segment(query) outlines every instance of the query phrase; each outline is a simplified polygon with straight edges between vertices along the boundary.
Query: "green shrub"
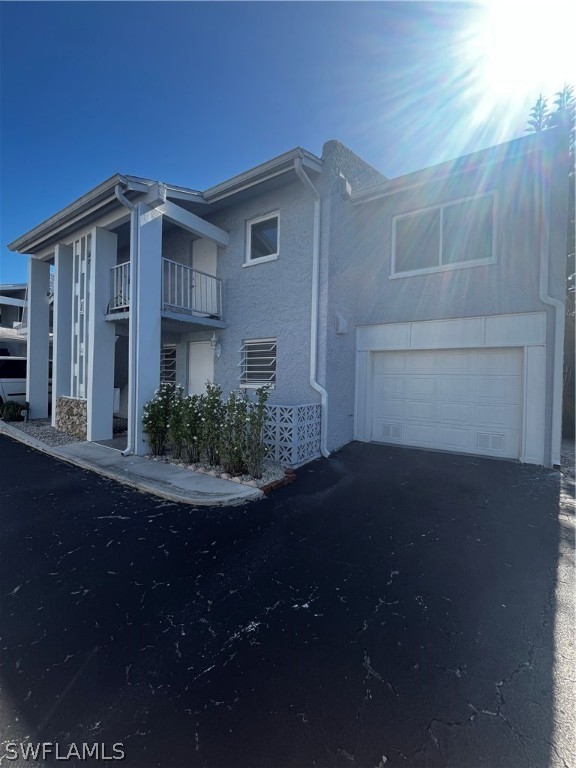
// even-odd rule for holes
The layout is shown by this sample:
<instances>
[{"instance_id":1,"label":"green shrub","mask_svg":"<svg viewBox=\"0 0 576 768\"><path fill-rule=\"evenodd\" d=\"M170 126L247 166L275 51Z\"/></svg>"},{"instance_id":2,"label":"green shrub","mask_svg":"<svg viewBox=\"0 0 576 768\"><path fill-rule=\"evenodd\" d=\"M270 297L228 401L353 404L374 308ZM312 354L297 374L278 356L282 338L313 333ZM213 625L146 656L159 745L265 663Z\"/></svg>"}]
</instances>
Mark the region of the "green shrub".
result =
<instances>
[{"instance_id":1,"label":"green shrub","mask_svg":"<svg viewBox=\"0 0 576 768\"><path fill-rule=\"evenodd\" d=\"M244 441L244 460L248 473L258 480L262 477L263 461L268 451L263 439L263 431L267 416L266 404L269 396L269 387L265 386L255 390L256 401L249 403L247 414Z\"/></svg>"},{"instance_id":2,"label":"green shrub","mask_svg":"<svg viewBox=\"0 0 576 768\"><path fill-rule=\"evenodd\" d=\"M206 392L203 403L203 414L201 418L202 428L202 446L206 453L208 462L213 465L217 465L219 461L220 436L223 422L224 408L221 399L222 395L222 391L220 387L207 380L206 388Z\"/></svg>"},{"instance_id":3,"label":"green shrub","mask_svg":"<svg viewBox=\"0 0 576 768\"><path fill-rule=\"evenodd\" d=\"M143 408L143 427L153 454L159 456L165 453L168 440L171 441L174 457L196 463L205 457L210 465L222 464L225 471L233 475L249 473L256 478L262 477L262 463L268 449L263 441L263 428L267 416L266 407L269 391L268 386L255 390L256 401L248 399L245 391L231 392L224 404L222 400L222 389L208 381L205 394L184 397L182 388L162 383L152 399Z\"/></svg>"},{"instance_id":4,"label":"green shrub","mask_svg":"<svg viewBox=\"0 0 576 768\"><path fill-rule=\"evenodd\" d=\"M22 421L21 412L24 406L20 403L12 400L8 400L1 406L1 417L6 421Z\"/></svg>"},{"instance_id":5,"label":"green shrub","mask_svg":"<svg viewBox=\"0 0 576 768\"><path fill-rule=\"evenodd\" d=\"M193 395L184 398L182 405L182 414L185 427L184 448L184 454L187 461L194 463L200 461L203 442L202 419L205 395Z\"/></svg>"},{"instance_id":6,"label":"green shrub","mask_svg":"<svg viewBox=\"0 0 576 768\"><path fill-rule=\"evenodd\" d=\"M184 457L187 431L183 391L181 386L177 385L171 394L169 410L168 433L172 444L173 454L175 458L180 459Z\"/></svg>"},{"instance_id":7,"label":"green shrub","mask_svg":"<svg viewBox=\"0 0 576 768\"><path fill-rule=\"evenodd\" d=\"M142 423L153 455L159 456L165 453L168 436L168 427L170 416L172 400L174 395L174 389L173 385L165 384L160 384L158 390L156 390L155 397L144 405Z\"/></svg>"},{"instance_id":8,"label":"green shrub","mask_svg":"<svg viewBox=\"0 0 576 768\"><path fill-rule=\"evenodd\" d=\"M232 475L240 475L246 473L246 467L244 446L247 420L248 403L244 392L233 391L229 395L224 407L223 420L220 436L220 444L219 451L221 463L225 471Z\"/></svg>"}]
</instances>

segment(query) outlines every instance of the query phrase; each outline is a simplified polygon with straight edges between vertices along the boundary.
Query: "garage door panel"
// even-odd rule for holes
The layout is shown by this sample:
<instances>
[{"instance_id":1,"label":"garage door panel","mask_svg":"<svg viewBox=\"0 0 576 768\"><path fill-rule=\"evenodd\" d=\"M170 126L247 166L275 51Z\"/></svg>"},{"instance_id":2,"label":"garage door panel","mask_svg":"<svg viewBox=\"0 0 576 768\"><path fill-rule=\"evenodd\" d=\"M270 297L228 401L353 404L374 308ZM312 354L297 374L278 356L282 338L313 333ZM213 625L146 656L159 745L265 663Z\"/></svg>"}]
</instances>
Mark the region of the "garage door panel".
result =
<instances>
[{"instance_id":1,"label":"garage door panel","mask_svg":"<svg viewBox=\"0 0 576 768\"><path fill-rule=\"evenodd\" d=\"M437 427L436 432L436 442L440 447L448 450L465 451L469 451L471 447L471 440L472 432L468 429L460 429L453 427Z\"/></svg>"},{"instance_id":2,"label":"garage door panel","mask_svg":"<svg viewBox=\"0 0 576 768\"><path fill-rule=\"evenodd\" d=\"M388 399L378 398L374 403L373 414L375 418L402 418L405 416L406 404L407 404L405 400L394 399L390 398Z\"/></svg>"},{"instance_id":3,"label":"garage door panel","mask_svg":"<svg viewBox=\"0 0 576 768\"><path fill-rule=\"evenodd\" d=\"M411 401L407 401L406 416L409 420L426 420L435 421L437 418L437 406L435 402Z\"/></svg>"},{"instance_id":4,"label":"garage door panel","mask_svg":"<svg viewBox=\"0 0 576 768\"><path fill-rule=\"evenodd\" d=\"M375 377L375 384L376 382L375 390L382 396L387 396L404 395L405 381L404 376L392 376L380 375Z\"/></svg>"},{"instance_id":5,"label":"garage door panel","mask_svg":"<svg viewBox=\"0 0 576 768\"><path fill-rule=\"evenodd\" d=\"M396 371L404 371L406 367L406 353L400 352L390 352L385 355L376 355L374 359L374 372L376 375Z\"/></svg>"},{"instance_id":6,"label":"garage door panel","mask_svg":"<svg viewBox=\"0 0 576 768\"><path fill-rule=\"evenodd\" d=\"M378 441L391 442L403 444L403 424L393 421L393 422L380 418L375 418L373 422L373 439Z\"/></svg>"},{"instance_id":7,"label":"garage door panel","mask_svg":"<svg viewBox=\"0 0 576 768\"><path fill-rule=\"evenodd\" d=\"M500 429L492 431L488 431L485 429L476 431L475 452L489 456L499 456L503 458L514 458L518 457L520 446L520 430L514 430Z\"/></svg>"},{"instance_id":8,"label":"garage door panel","mask_svg":"<svg viewBox=\"0 0 576 768\"><path fill-rule=\"evenodd\" d=\"M520 416L520 406L481 406L479 405L474 408L475 414L472 422L482 427L487 426L514 429L519 422Z\"/></svg>"},{"instance_id":9,"label":"garage door panel","mask_svg":"<svg viewBox=\"0 0 576 768\"><path fill-rule=\"evenodd\" d=\"M435 373L438 367L438 360L436 355L432 352L419 352L416 354L408 354L406 357L406 370L410 372L419 373Z\"/></svg>"},{"instance_id":10,"label":"garage door panel","mask_svg":"<svg viewBox=\"0 0 576 768\"><path fill-rule=\"evenodd\" d=\"M450 377L443 376L439 380L439 394L443 400L450 400L454 399L461 400L474 400L476 396L477 386L477 380L471 377L463 378L458 376Z\"/></svg>"},{"instance_id":11,"label":"garage door panel","mask_svg":"<svg viewBox=\"0 0 576 768\"><path fill-rule=\"evenodd\" d=\"M522 401L522 355L519 349L407 351L400 353L374 353L374 371L389 371L373 375L372 418L372 439L392 443L511 458L519 456Z\"/></svg>"},{"instance_id":12,"label":"garage door panel","mask_svg":"<svg viewBox=\"0 0 576 768\"><path fill-rule=\"evenodd\" d=\"M475 371L476 357L476 352L441 352L438 357L440 363L439 368L443 371L453 373L467 373Z\"/></svg>"},{"instance_id":13,"label":"garage door panel","mask_svg":"<svg viewBox=\"0 0 576 768\"><path fill-rule=\"evenodd\" d=\"M407 423L403 425L403 436L405 444L414 445L418 445L434 447L436 443L436 431L434 425L417 423Z\"/></svg>"},{"instance_id":14,"label":"garage door panel","mask_svg":"<svg viewBox=\"0 0 576 768\"><path fill-rule=\"evenodd\" d=\"M405 376L405 386L404 390L407 396L428 396L433 397L436 393L437 379L432 377L414 376Z\"/></svg>"},{"instance_id":15,"label":"garage door panel","mask_svg":"<svg viewBox=\"0 0 576 768\"><path fill-rule=\"evenodd\" d=\"M439 421L444 422L459 422L469 424L474 421L474 406L469 404L455 403L441 403L439 409Z\"/></svg>"},{"instance_id":16,"label":"garage door panel","mask_svg":"<svg viewBox=\"0 0 576 768\"><path fill-rule=\"evenodd\" d=\"M520 350L479 350L477 354L477 367L478 373L491 373L512 375L518 372L519 367L521 360L521 354Z\"/></svg>"},{"instance_id":17,"label":"garage door panel","mask_svg":"<svg viewBox=\"0 0 576 768\"><path fill-rule=\"evenodd\" d=\"M481 402L489 402L505 404L519 404L521 400L520 381L519 377L514 376L510 377L493 377L480 379L478 390L478 400Z\"/></svg>"}]
</instances>

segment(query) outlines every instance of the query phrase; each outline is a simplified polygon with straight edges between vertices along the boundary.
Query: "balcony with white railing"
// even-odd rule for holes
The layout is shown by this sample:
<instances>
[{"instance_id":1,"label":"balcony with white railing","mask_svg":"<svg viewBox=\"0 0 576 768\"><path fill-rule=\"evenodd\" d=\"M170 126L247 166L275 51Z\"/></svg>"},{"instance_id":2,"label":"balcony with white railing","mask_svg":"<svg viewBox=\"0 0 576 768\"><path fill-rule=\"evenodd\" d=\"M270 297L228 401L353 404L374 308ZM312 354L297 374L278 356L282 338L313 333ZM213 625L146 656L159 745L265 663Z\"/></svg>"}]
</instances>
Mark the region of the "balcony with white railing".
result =
<instances>
[{"instance_id":1,"label":"balcony with white railing","mask_svg":"<svg viewBox=\"0 0 576 768\"><path fill-rule=\"evenodd\" d=\"M130 262L125 262L115 266L111 270L111 299L109 305L109 311L125 311L129 309L130 301Z\"/></svg>"},{"instance_id":2,"label":"balcony with white railing","mask_svg":"<svg viewBox=\"0 0 576 768\"><path fill-rule=\"evenodd\" d=\"M187 315L192 322L197 318L222 319L222 291L220 279L208 274L165 258L162 258L162 287L161 310L164 316L176 316L180 319L185 319ZM130 306L130 263L126 262L111 268L111 295L108 311L110 315L115 316L128 311Z\"/></svg>"},{"instance_id":3,"label":"balcony with white railing","mask_svg":"<svg viewBox=\"0 0 576 768\"><path fill-rule=\"evenodd\" d=\"M222 315L221 280L213 276L178 263L164 258L163 262L162 287L162 309L178 313L186 313L220 319Z\"/></svg>"}]
</instances>

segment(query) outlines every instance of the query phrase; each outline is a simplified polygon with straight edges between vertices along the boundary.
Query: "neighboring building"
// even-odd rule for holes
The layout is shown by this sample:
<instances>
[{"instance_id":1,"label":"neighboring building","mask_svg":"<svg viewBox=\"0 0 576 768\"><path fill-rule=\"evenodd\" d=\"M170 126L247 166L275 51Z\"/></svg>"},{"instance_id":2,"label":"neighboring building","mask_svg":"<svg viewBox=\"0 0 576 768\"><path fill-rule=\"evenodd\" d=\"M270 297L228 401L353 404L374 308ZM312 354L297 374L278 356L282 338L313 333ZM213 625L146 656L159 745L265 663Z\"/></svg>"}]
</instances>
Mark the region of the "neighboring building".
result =
<instances>
[{"instance_id":1,"label":"neighboring building","mask_svg":"<svg viewBox=\"0 0 576 768\"><path fill-rule=\"evenodd\" d=\"M51 263L55 273L53 420L58 424L59 412L74 410L92 441L110 439L114 411L128 417L128 451L147 452L140 414L162 379L183 384L188 392L200 392L209 378L225 390L271 384L271 418L265 435L280 459L295 465L356 439L451 450L547 465L559 463L566 244L567 162L553 129L389 181L336 140L325 144L321 158L298 148L202 192L131 176L114 176L8 246L29 256L29 396L32 417L44 416L48 373L47 294Z\"/></svg>"},{"instance_id":2,"label":"neighboring building","mask_svg":"<svg viewBox=\"0 0 576 768\"><path fill-rule=\"evenodd\" d=\"M18 329L21 325L25 314L27 285L23 284L0 284L0 335L3 329Z\"/></svg>"}]
</instances>

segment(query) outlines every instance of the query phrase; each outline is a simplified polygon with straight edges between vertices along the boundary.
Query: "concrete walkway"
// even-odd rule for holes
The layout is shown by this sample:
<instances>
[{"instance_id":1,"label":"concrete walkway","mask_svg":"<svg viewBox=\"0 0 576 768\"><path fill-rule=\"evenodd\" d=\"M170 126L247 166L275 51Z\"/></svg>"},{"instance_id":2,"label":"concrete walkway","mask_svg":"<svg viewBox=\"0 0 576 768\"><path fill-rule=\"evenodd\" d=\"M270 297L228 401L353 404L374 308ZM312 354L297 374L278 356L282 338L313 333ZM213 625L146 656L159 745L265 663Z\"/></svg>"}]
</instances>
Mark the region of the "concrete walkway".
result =
<instances>
[{"instance_id":1,"label":"concrete walkway","mask_svg":"<svg viewBox=\"0 0 576 768\"><path fill-rule=\"evenodd\" d=\"M262 498L263 494L261 490L234 482L184 469L167 463L153 461L139 456L123 456L120 451L96 443L86 442L77 442L59 446L51 446L0 420L0 432L9 436L35 449L144 492L153 494L174 501L196 505L235 505Z\"/></svg>"}]
</instances>

